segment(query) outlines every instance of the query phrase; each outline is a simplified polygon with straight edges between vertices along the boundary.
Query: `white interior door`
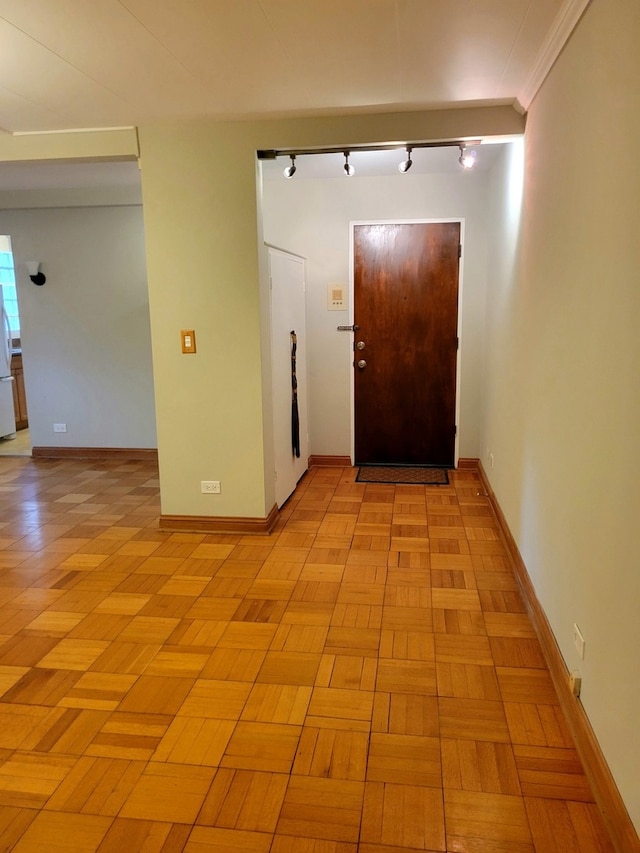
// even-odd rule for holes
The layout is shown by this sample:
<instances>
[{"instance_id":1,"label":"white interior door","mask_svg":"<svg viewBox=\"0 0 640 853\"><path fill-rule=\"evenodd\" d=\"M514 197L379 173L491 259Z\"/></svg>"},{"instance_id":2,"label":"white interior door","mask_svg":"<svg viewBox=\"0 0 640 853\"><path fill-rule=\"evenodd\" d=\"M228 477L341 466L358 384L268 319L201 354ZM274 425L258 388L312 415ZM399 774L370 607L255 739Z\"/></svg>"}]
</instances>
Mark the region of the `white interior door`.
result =
<instances>
[{"instance_id":1,"label":"white interior door","mask_svg":"<svg viewBox=\"0 0 640 853\"><path fill-rule=\"evenodd\" d=\"M275 487L277 504L280 508L295 489L297 483L308 467L307 375L306 368L305 279L305 262L302 258L274 248L269 248L269 266L271 285L271 317L272 381L276 482ZM292 431L293 390L292 385L292 331L297 337L296 356L297 403L299 427L299 457L295 453Z\"/></svg>"}]
</instances>

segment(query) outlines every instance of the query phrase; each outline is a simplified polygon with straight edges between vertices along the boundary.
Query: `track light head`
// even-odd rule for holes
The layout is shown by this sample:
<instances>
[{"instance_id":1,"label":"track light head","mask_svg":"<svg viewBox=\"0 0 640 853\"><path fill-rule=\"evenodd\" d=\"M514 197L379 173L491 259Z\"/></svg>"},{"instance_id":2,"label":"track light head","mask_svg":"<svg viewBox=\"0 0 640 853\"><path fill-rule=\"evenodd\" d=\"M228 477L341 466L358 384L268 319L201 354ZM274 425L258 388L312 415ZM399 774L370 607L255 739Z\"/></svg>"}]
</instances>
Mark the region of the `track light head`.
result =
<instances>
[{"instance_id":1,"label":"track light head","mask_svg":"<svg viewBox=\"0 0 640 853\"><path fill-rule=\"evenodd\" d=\"M411 153L412 149L410 145L406 147L407 159L403 160L398 166L398 170L402 173L406 173L411 167L413 163L411 157Z\"/></svg>"},{"instance_id":2,"label":"track light head","mask_svg":"<svg viewBox=\"0 0 640 853\"><path fill-rule=\"evenodd\" d=\"M285 168L283 172L285 178L289 179L292 178L296 171L296 167L295 162L296 157L293 153L290 156L291 161L290 165Z\"/></svg>"},{"instance_id":3,"label":"track light head","mask_svg":"<svg viewBox=\"0 0 640 853\"><path fill-rule=\"evenodd\" d=\"M354 166L349 163L349 152L344 152L345 163L343 168L346 176L349 177L353 176L355 174L355 170Z\"/></svg>"},{"instance_id":4,"label":"track light head","mask_svg":"<svg viewBox=\"0 0 640 853\"><path fill-rule=\"evenodd\" d=\"M459 164L466 170L470 170L475 165L477 154L475 150L467 150L466 145L462 144L459 146L460 150Z\"/></svg>"}]
</instances>

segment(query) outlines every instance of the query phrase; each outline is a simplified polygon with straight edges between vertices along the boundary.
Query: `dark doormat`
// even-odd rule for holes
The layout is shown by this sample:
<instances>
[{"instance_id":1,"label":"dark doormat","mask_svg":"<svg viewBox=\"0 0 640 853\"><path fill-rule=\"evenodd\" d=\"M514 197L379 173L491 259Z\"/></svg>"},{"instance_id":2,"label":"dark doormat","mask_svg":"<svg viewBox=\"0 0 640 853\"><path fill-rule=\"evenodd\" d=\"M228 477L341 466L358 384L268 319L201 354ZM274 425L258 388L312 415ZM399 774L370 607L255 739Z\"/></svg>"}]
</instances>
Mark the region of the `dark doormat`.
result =
<instances>
[{"instance_id":1,"label":"dark doormat","mask_svg":"<svg viewBox=\"0 0 640 853\"><path fill-rule=\"evenodd\" d=\"M358 471L355 482L376 483L432 485L449 485L448 469L429 467L397 466L361 466Z\"/></svg>"}]
</instances>

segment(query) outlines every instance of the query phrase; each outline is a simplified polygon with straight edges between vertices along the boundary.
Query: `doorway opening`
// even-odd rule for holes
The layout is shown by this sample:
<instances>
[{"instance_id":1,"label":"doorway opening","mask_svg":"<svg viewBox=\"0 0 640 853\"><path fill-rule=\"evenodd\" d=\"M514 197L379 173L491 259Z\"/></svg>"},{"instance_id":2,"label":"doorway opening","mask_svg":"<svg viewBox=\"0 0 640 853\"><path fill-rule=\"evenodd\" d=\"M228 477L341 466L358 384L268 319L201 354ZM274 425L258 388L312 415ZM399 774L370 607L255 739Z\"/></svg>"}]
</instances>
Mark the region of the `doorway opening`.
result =
<instances>
[{"instance_id":1,"label":"doorway opening","mask_svg":"<svg viewBox=\"0 0 640 853\"><path fill-rule=\"evenodd\" d=\"M381 223L458 222L464 257L456 260L459 270L457 335L460 345L456 352L455 413L450 426L456 433L453 465L462 457L477 457L482 419L481 389L484 353L484 310L487 274L487 244L492 226L489 211L497 188L492 172L499 176L508 142L484 146L473 170L464 172L450 148L414 151L411 171L399 174L397 152L357 152L351 159L357 171L347 179L343 170L344 158L337 154L319 154L300 161L293 179L284 178L281 161L261 161L261 198L263 239L307 258L306 279L310 452L317 464L347 464L354 461L354 360L365 359L372 352L370 343L348 331L354 320L351 236L353 224ZM361 339L367 348L362 354L353 348Z\"/></svg>"},{"instance_id":2,"label":"doorway opening","mask_svg":"<svg viewBox=\"0 0 640 853\"><path fill-rule=\"evenodd\" d=\"M28 418L22 360L21 326L11 239L10 235L0 235L0 314L2 318L2 352L0 356L0 380L3 384L0 388L4 393L0 394L0 455L31 455L31 445L28 426Z\"/></svg>"}]
</instances>

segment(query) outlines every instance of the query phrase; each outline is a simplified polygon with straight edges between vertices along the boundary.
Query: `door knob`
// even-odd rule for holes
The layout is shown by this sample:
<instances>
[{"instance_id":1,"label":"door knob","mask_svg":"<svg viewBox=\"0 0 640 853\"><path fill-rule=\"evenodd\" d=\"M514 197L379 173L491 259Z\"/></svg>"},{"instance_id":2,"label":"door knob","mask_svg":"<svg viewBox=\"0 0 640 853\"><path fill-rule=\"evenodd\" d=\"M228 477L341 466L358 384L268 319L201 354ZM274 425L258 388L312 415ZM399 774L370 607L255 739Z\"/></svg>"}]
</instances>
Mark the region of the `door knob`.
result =
<instances>
[{"instance_id":1,"label":"door knob","mask_svg":"<svg viewBox=\"0 0 640 853\"><path fill-rule=\"evenodd\" d=\"M363 341L358 341L356 345L356 348L359 350L363 350L365 347L365 342Z\"/></svg>"},{"instance_id":2,"label":"door knob","mask_svg":"<svg viewBox=\"0 0 640 853\"><path fill-rule=\"evenodd\" d=\"M361 369L365 368L367 363L366 360L362 359L360 360L359 360L357 365L359 369Z\"/></svg>"}]
</instances>

